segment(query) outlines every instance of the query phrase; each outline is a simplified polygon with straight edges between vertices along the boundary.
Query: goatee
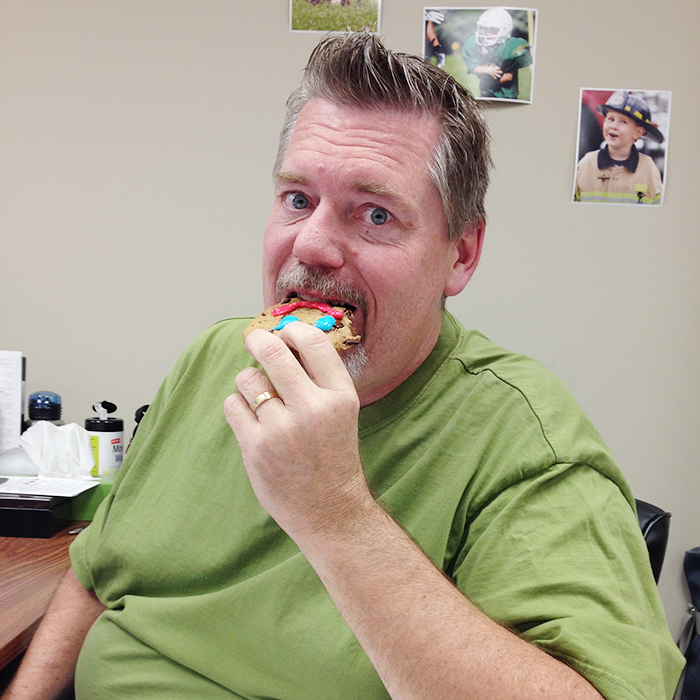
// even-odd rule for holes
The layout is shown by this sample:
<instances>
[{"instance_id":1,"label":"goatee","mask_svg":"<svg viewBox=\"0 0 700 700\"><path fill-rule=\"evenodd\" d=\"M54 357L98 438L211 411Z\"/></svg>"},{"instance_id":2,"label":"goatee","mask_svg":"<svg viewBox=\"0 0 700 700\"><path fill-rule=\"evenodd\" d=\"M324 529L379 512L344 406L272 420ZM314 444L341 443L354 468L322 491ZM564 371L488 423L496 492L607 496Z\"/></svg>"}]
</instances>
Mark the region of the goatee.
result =
<instances>
[{"instance_id":1,"label":"goatee","mask_svg":"<svg viewBox=\"0 0 700 700\"><path fill-rule=\"evenodd\" d=\"M290 289L301 288L325 300L338 300L344 303L361 309L365 315L367 306L363 295L358 291L336 280L333 276L322 270L297 266L291 270L281 273L276 282L276 295L278 303L284 301ZM362 342L339 355L342 360L350 376L354 379L360 376L367 362L367 355Z\"/></svg>"}]
</instances>

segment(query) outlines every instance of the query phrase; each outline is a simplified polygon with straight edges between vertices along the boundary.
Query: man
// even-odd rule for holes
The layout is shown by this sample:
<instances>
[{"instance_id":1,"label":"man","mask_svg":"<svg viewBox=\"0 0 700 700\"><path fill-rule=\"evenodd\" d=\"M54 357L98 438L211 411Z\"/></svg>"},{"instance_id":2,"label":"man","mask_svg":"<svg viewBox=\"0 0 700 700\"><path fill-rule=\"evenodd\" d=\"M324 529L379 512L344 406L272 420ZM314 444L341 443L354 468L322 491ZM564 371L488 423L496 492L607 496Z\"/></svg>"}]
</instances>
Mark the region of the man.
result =
<instances>
[{"instance_id":1,"label":"man","mask_svg":"<svg viewBox=\"0 0 700 700\"><path fill-rule=\"evenodd\" d=\"M447 75L415 58L388 53L373 34L350 34L324 39L311 57L301 89L292 96L275 172L275 200L265 232L263 285L267 305L290 295L351 305L362 345L345 367L321 330L292 322L278 336L255 330L239 348L246 320L222 321L190 345L166 379L140 427L110 498L71 549L72 564L8 698L46 697L69 681L82 643L76 676L77 698L334 698L630 698L670 696L682 663L669 636L627 487L601 440L560 384L532 361L507 353L476 333L467 333L443 308L444 298L461 292L478 263L483 237L483 201L489 164L487 131L471 97Z\"/></svg>"}]
</instances>

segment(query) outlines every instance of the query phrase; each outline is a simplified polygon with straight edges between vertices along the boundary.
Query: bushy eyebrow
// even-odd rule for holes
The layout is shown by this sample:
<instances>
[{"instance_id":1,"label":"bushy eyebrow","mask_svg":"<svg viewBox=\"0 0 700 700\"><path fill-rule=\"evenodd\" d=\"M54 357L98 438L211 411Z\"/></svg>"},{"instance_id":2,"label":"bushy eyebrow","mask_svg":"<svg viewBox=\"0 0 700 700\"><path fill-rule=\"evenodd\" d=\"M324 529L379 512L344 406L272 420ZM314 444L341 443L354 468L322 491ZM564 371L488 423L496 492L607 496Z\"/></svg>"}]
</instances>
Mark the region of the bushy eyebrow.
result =
<instances>
[{"instance_id":1,"label":"bushy eyebrow","mask_svg":"<svg viewBox=\"0 0 700 700\"><path fill-rule=\"evenodd\" d=\"M358 191L376 195L399 201L404 201L404 197L400 193L393 189L377 183L369 181L360 181L355 183L355 187Z\"/></svg>"},{"instance_id":2,"label":"bushy eyebrow","mask_svg":"<svg viewBox=\"0 0 700 700\"><path fill-rule=\"evenodd\" d=\"M406 212L411 210L411 202L400 192L390 187L371 181L359 181L355 183L355 189L359 192L380 197L388 201L392 211L396 214L402 211Z\"/></svg>"},{"instance_id":3,"label":"bushy eyebrow","mask_svg":"<svg viewBox=\"0 0 700 700\"><path fill-rule=\"evenodd\" d=\"M307 184L307 180L303 177L287 171L279 171L275 176L275 184L279 185L284 183L293 184Z\"/></svg>"}]
</instances>

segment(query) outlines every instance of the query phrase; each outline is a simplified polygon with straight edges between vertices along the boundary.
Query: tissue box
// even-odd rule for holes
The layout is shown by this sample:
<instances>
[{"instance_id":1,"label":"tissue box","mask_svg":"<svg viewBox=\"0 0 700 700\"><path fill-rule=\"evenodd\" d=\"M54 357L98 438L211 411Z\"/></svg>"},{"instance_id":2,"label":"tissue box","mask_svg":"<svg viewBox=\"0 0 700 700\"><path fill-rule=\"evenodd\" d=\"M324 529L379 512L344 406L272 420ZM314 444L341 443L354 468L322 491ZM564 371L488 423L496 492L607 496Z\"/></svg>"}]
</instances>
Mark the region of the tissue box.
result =
<instances>
[{"instance_id":1,"label":"tissue box","mask_svg":"<svg viewBox=\"0 0 700 700\"><path fill-rule=\"evenodd\" d=\"M72 521L71 498L54 496L0 494L0 536L11 537L22 537L49 538Z\"/></svg>"}]
</instances>

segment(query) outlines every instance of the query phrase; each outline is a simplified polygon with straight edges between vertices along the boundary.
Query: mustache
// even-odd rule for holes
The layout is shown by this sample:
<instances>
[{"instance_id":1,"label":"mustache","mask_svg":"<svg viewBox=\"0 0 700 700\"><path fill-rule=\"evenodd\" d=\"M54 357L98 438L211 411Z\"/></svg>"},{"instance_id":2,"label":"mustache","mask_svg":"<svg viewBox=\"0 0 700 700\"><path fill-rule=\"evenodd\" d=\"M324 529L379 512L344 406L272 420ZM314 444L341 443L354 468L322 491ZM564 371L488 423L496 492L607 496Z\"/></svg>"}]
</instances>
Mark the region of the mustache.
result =
<instances>
[{"instance_id":1,"label":"mustache","mask_svg":"<svg viewBox=\"0 0 700 700\"><path fill-rule=\"evenodd\" d=\"M276 282L276 295L279 302L283 301L290 289L300 288L326 299L339 299L366 312L367 306L364 295L358 290L341 282L324 270L298 266L288 271L281 273Z\"/></svg>"}]
</instances>

